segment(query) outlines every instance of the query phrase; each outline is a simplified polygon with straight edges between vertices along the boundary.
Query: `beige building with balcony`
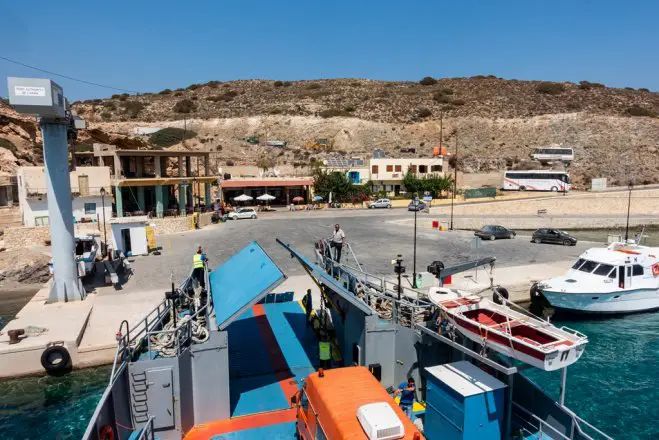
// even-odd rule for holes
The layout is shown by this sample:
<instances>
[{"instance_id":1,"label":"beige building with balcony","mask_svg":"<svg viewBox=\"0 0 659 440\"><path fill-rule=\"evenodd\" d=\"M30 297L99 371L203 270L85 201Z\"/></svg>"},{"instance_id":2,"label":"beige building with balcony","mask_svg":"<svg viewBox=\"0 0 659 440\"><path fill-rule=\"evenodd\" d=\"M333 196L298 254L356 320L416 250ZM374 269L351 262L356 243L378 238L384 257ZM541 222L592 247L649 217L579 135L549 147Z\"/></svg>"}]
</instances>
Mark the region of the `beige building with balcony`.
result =
<instances>
[{"instance_id":1,"label":"beige building with balcony","mask_svg":"<svg viewBox=\"0 0 659 440\"><path fill-rule=\"evenodd\" d=\"M103 220L103 207L105 210L105 217L109 219L112 215L111 184L109 167L92 167L79 167L70 173L73 215L75 222L97 222ZM20 167L17 172L17 179L18 197L22 221L25 226L45 226L49 224L46 180L44 167ZM102 187L105 191L105 197L100 196Z\"/></svg>"},{"instance_id":2,"label":"beige building with balcony","mask_svg":"<svg viewBox=\"0 0 659 440\"><path fill-rule=\"evenodd\" d=\"M421 178L433 174L444 175L444 161L442 156L428 158L371 158L369 162L370 170L370 179L373 185L373 192L385 191L388 195L398 195L405 192L403 181L404 176L410 170Z\"/></svg>"}]
</instances>

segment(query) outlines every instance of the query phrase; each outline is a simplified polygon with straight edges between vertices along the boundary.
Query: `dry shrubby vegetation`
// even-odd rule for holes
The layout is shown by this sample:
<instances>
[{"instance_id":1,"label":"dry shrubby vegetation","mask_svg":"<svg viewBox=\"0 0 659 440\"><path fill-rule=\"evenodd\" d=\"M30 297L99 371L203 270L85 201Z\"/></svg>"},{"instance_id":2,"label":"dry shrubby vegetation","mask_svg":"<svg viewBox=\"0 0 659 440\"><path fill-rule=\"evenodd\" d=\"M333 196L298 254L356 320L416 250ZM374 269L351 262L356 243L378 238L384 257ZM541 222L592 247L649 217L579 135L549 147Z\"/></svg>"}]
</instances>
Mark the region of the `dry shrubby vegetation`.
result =
<instances>
[{"instance_id":1,"label":"dry shrubby vegetation","mask_svg":"<svg viewBox=\"0 0 659 440\"><path fill-rule=\"evenodd\" d=\"M355 79L296 81L251 80L224 82L215 81L141 95L117 94L108 99L96 99L75 103L72 108L93 123L85 142L117 143L125 147L168 147L141 139L131 139L134 127L144 125L182 128L177 122L184 118L196 121L198 136L186 140L186 147L222 150L221 161L239 164L254 163L265 147L247 143L246 138L287 140L287 147L269 151L270 155L277 157L278 166L288 165L298 169L329 155L368 155L373 148L382 148L390 154L406 157L426 155L439 139L439 118L444 120L444 141L453 146L455 135L459 132L463 163L466 171L490 171L513 167L534 166L527 161L534 147L550 145L571 145L577 150L577 160L570 171L579 181L602 175L612 178L620 174L619 151L632 151L640 181L658 179L659 162L659 94L646 89L612 88L595 82L583 81L579 83L507 80L490 75L479 75L469 78L434 78L429 76L415 82L378 81ZM0 157L9 157L4 163L21 163L39 160L31 145L38 141L38 134L32 135L13 119L6 119L0 107L0 136L12 144L18 156L0 145ZM331 139L331 144L318 149L314 139ZM179 138L165 136L167 145ZM37 131L33 121L21 121ZM0 164L2 172L9 167Z\"/></svg>"}]
</instances>

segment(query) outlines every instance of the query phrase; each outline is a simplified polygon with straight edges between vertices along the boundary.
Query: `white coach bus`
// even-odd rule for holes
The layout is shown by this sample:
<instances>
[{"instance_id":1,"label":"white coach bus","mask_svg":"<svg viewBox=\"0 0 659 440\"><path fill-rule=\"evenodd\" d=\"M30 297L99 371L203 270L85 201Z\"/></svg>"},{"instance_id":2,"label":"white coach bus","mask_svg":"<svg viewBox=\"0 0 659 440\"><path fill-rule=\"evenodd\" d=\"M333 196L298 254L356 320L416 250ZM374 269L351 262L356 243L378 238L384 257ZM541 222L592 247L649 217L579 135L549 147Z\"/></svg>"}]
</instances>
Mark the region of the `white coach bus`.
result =
<instances>
[{"instance_id":1,"label":"white coach bus","mask_svg":"<svg viewBox=\"0 0 659 440\"><path fill-rule=\"evenodd\" d=\"M541 162L572 162L574 159L574 151L572 148L556 147L549 147L545 148L536 148L532 154L532 158Z\"/></svg>"},{"instance_id":2,"label":"white coach bus","mask_svg":"<svg viewBox=\"0 0 659 440\"><path fill-rule=\"evenodd\" d=\"M532 191L570 191L571 187L571 183L568 173L554 170L531 170L527 171L506 171L504 175L503 184L503 190Z\"/></svg>"}]
</instances>

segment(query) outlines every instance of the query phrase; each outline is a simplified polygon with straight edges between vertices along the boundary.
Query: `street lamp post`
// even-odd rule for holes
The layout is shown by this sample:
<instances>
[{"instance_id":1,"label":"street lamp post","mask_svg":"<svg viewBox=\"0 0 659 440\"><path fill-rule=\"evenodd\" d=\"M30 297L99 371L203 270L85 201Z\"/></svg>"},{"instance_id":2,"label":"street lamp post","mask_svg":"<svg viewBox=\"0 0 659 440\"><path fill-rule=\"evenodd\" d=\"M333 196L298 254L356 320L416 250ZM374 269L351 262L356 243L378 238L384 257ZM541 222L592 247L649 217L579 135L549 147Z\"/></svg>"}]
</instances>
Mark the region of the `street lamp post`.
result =
<instances>
[{"instance_id":1,"label":"street lamp post","mask_svg":"<svg viewBox=\"0 0 659 440\"><path fill-rule=\"evenodd\" d=\"M453 219L454 213L454 201L456 196L457 188L457 178L458 156L458 134L456 130L456 149L455 153L454 172L454 179L453 192L451 202L450 230L454 229Z\"/></svg>"},{"instance_id":2,"label":"street lamp post","mask_svg":"<svg viewBox=\"0 0 659 440\"><path fill-rule=\"evenodd\" d=\"M633 184L630 180L628 183L629 194L628 192L628 206L626 223L625 236L625 241L626 243L628 239L629 227L630 210L631 200L631 196L633 188Z\"/></svg>"},{"instance_id":3,"label":"street lamp post","mask_svg":"<svg viewBox=\"0 0 659 440\"><path fill-rule=\"evenodd\" d=\"M107 254L107 237L105 211L104 197L106 193L105 189L103 186L100 191L100 192L102 199L102 205L103 225L104 241L103 254L104 258Z\"/></svg>"},{"instance_id":4,"label":"street lamp post","mask_svg":"<svg viewBox=\"0 0 659 440\"><path fill-rule=\"evenodd\" d=\"M417 284L416 261L417 239L417 216L419 200L418 201L418 196L415 195L414 212L414 240L413 263L413 282L412 284L413 288L417 288Z\"/></svg>"}]
</instances>

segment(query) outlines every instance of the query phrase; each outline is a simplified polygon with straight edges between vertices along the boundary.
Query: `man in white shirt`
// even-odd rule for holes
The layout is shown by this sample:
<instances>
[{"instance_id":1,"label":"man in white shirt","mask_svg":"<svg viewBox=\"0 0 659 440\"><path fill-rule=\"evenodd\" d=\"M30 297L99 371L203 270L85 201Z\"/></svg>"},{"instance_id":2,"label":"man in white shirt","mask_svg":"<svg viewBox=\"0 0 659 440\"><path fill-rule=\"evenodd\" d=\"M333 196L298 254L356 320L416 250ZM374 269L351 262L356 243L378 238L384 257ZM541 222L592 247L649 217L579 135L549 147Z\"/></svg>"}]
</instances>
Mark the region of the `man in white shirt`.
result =
<instances>
[{"instance_id":1,"label":"man in white shirt","mask_svg":"<svg viewBox=\"0 0 659 440\"><path fill-rule=\"evenodd\" d=\"M331 245L335 250L335 258L338 264L340 262L342 247L344 243L345 239L345 234L341 228L339 224L335 224L335 229L333 232L331 240Z\"/></svg>"}]
</instances>

